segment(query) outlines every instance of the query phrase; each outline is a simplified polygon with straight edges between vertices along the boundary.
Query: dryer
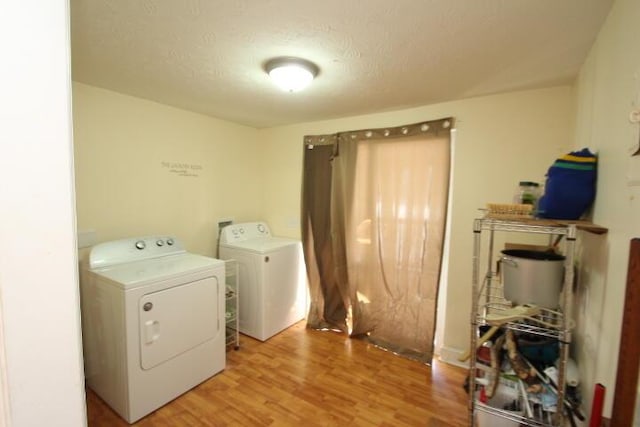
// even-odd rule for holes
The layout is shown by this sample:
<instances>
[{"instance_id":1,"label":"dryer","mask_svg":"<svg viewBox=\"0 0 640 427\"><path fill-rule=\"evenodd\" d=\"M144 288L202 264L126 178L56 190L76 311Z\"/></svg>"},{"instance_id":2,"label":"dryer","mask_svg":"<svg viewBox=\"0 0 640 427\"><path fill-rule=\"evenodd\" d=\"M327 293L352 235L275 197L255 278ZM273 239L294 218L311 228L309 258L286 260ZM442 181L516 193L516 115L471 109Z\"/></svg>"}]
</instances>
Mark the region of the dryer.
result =
<instances>
[{"instance_id":1,"label":"dryer","mask_svg":"<svg viewBox=\"0 0 640 427\"><path fill-rule=\"evenodd\" d=\"M224 260L234 259L238 262L239 278L239 332L259 340L264 341L304 318L307 310L307 286L301 242L294 239L272 236L267 224L263 222L252 222L226 226L221 230L219 246L219 257Z\"/></svg>"},{"instance_id":2,"label":"dryer","mask_svg":"<svg viewBox=\"0 0 640 427\"><path fill-rule=\"evenodd\" d=\"M163 236L127 239L99 244L93 247L81 277L81 301L86 384L121 416L131 424L224 369L225 365L224 290L224 261L186 252L180 241L172 237Z\"/></svg>"}]
</instances>

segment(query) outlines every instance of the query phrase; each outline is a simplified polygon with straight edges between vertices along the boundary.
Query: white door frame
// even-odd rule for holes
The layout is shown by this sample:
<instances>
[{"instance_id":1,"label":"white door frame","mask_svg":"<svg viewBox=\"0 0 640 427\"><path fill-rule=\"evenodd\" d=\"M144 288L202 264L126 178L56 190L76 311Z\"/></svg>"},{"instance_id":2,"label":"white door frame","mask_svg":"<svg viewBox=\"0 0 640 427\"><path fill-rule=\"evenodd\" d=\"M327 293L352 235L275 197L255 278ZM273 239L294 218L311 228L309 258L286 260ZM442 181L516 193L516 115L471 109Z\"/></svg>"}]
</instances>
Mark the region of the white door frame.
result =
<instances>
[{"instance_id":1,"label":"white door frame","mask_svg":"<svg viewBox=\"0 0 640 427\"><path fill-rule=\"evenodd\" d=\"M3 323L2 297L0 293L0 427L8 427L10 424L10 417L9 392L7 374L7 367Z\"/></svg>"}]
</instances>

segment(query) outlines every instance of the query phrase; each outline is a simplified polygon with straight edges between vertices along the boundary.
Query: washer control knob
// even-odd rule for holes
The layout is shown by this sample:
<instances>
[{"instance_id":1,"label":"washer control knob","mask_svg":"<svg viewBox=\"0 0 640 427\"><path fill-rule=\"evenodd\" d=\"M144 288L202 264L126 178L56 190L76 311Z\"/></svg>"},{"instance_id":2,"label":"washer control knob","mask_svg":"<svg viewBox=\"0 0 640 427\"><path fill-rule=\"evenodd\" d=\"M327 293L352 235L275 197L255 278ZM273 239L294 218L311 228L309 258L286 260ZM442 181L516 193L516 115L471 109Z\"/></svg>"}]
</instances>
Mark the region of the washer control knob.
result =
<instances>
[{"instance_id":1,"label":"washer control knob","mask_svg":"<svg viewBox=\"0 0 640 427\"><path fill-rule=\"evenodd\" d=\"M157 239L156 244L158 247L162 247L164 245L164 241L162 240L158 240Z\"/></svg>"},{"instance_id":2,"label":"washer control knob","mask_svg":"<svg viewBox=\"0 0 640 427\"><path fill-rule=\"evenodd\" d=\"M260 233L264 233L265 232L265 228L263 224L259 224L258 223L257 228Z\"/></svg>"},{"instance_id":3,"label":"washer control knob","mask_svg":"<svg viewBox=\"0 0 640 427\"><path fill-rule=\"evenodd\" d=\"M172 246L174 244L174 240L172 238L168 238L166 242L168 244L166 245Z\"/></svg>"},{"instance_id":4,"label":"washer control knob","mask_svg":"<svg viewBox=\"0 0 640 427\"><path fill-rule=\"evenodd\" d=\"M148 302L143 305L143 310L145 311L149 311L153 308L153 304L150 302Z\"/></svg>"},{"instance_id":5,"label":"washer control knob","mask_svg":"<svg viewBox=\"0 0 640 427\"><path fill-rule=\"evenodd\" d=\"M142 250L145 249L146 245L144 241L142 240L135 242L135 246L138 250Z\"/></svg>"}]
</instances>

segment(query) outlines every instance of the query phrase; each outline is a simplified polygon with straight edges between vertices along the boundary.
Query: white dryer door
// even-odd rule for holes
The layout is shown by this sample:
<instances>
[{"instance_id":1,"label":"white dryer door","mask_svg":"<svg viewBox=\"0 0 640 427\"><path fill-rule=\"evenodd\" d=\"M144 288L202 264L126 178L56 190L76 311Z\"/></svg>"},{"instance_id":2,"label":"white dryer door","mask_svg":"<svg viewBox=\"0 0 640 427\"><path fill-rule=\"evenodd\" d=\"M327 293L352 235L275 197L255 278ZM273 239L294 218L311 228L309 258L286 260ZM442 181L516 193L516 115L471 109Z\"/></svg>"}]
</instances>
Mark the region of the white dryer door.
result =
<instances>
[{"instance_id":1,"label":"white dryer door","mask_svg":"<svg viewBox=\"0 0 640 427\"><path fill-rule=\"evenodd\" d=\"M141 367L146 370L154 367L193 348L214 337L219 333L220 327L218 308L218 289L219 285L216 277L210 277L186 284L156 292L144 295L139 302Z\"/></svg>"}]
</instances>

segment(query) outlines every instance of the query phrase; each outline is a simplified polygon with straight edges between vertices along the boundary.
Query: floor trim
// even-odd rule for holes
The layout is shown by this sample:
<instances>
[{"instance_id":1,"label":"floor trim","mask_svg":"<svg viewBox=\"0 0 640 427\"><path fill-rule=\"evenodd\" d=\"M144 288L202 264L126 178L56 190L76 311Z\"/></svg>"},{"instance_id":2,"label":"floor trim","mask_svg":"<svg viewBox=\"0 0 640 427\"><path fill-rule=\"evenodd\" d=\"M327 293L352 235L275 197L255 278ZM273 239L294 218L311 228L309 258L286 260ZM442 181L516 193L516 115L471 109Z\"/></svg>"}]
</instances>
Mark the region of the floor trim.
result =
<instances>
[{"instance_id":1,"label":"floor trim","mask_svg":"<svg viewBox=\"0 0 640 427\"><path fill-rule=\"evenodd\" d=\"M439 359L444 362L459 367L468 368L469 366L467 362L461 362L457 359L462 355L463 355L464 351L456 348L444 346L440 350L439 355Z\"/></svg>"},{"instance_id":2,"label":"floor trim","mask_svg":"<svg viewBox=\"0 0 640 427\"><path fill-rule=\"evenodd\" d=\"M0 427L8 427L10 424L10 417L9 392L7 374L7 363L5 349L5 345L3 325L3 318L1 314L3 313L2 306L2 298L0 294Z\"/></svg>"}]
</instances>

